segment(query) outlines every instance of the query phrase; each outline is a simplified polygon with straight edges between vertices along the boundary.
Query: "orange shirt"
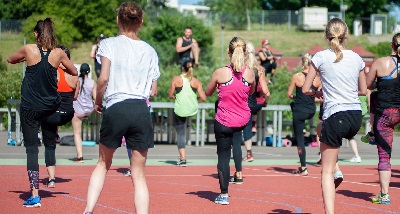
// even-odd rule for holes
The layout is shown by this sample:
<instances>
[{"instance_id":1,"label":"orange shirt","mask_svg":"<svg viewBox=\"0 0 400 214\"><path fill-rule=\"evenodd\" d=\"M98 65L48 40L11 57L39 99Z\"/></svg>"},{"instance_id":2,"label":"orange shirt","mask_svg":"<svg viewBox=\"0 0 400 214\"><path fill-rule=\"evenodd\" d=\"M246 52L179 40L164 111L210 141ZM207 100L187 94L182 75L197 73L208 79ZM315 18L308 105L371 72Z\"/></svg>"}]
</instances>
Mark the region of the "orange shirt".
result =
<instances>
[{"instance_id":1,"label":"orange shirt","mask_svg":"<svg viewBox=\"0 0 400 214\"><path fill-rule=\"evenodd\" d=\"M64 70L59 67L57 70L57 71L59 75L59 80L57 84L58 90L57 88L57 92L72 92L73 90L67 83L65 78L65 74Z\"/></svg>"}]
</instances>

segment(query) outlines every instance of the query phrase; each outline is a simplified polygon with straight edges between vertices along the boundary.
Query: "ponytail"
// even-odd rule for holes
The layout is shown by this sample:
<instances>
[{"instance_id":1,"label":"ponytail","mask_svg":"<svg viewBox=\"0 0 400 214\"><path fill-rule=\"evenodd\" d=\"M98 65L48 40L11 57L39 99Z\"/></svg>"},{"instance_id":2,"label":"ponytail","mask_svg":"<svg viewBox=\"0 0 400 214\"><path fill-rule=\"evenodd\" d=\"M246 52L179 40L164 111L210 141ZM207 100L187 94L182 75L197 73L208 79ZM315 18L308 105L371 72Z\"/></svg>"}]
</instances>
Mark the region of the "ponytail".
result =
<instances>
[{"instance_id":1,"label":"ponytail","mask_svg":"<svg viewBox=\"0 0 400 214\"><path fill-rule=\"evenodd\" d=\"M82 93L85 80L85 76L90 72L90 68L88 64L86 63L82 63L84 64L81 64L80 68L80 72L79 77L82 78L82 82L81 86L80 93Z\"/></svg>"},{"instance_id":2,"label":"ponytail","mask_svg":"<svg viewBox=\"0 0 400 214\"><path fill-rule=\"evenodd\" d=\"M233 67L233 70L237 72L241 72L242 68L245 66L246 58L245 54L246 52L246 43L242 38L238 37L233 37L229 44L229 52L231 55L231 63Z\"/></svg>"},{"instance_id":3,"label":"ponytail","mask_svg":"<svg viewBox=\"0 0 400 214\"><path fill-rule=\"evenodd\" d=\"M340 49L340 45L343 43L347 36L348 29L346 23L341 20L342 19L336 18L332 18L328 23L325 30L325 36L329 41L330 46L333 51L336 55L336 60L334 61L335 63L341 61L342 57L343 59L343 54L341 50Z\"/></svg>"},{"instance_id":4,"label":"ponytail","mask_svg":"<svg viewBox=\"0 0 400 214\"><path fill-rule=\"evenodd\" d=\"M183 65L183 69L185 73L186 78L191 79L193 76L193 63L190 61L185 61Z\"/></svg>"},{"instance_id":5,"label":"ponytail","mask_svg":"<svg viewBox=\"0 0 400 214\"><path fill-rule=\"evenodd\" d=\"M37 42L39 46L49 50L56 48L56 36L53 27L53 23L51 19L50 18L46 18L46 19L38 21L36 26L35 26L34 30L37 34Z\"/></svg>"},{"instance_id":6,"label":"ponytail","mask_svg":"<svg viewBox=\"0 0 400 214\"><path fill-rule=\"evenodd\" d=\"M336 37L334 37L334 38L330 40L330 46L333 51L336 55L335 63L340 61L343 57L343 54L341 50L340 49L339 44L340 46L339 39Z\"/></svg>"},{"instance_id":7,"label":"ponytail","mask_svg":"<svg viewBox=\"0 0 400 214\"><path fill-rule=\"evenodd\" d=\"M307 53L303 55L302 58L302 65L303 69L305 69L309 68L311 61L311 54Z\"/></svg>"}]
</instances>

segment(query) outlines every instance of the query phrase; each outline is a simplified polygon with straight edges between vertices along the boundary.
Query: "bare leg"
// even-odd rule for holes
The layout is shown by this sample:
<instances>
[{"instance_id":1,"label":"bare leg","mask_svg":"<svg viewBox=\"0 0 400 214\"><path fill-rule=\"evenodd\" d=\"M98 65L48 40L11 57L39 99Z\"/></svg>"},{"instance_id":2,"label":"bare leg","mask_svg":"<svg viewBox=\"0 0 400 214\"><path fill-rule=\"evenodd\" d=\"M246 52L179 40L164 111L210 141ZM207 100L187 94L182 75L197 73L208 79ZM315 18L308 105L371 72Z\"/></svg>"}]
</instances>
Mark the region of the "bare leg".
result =
<instances>
[{"instance_id":1,"label":"bare leg","mask_svg":"<svg viewBox=\"0 0 400 214\"><path fill-rule=\"evenodd\" d=\"M185 153L186 155L185 148L182 148L177 151L179 151L180 159L181 160L186 160L186 156Z\"/></svg>"},{"instance_id":2,"label":"bare leg","mask_svg":"<svg viewBox=\"0 0 400 214\"><path fill-rule=\"evenodd\" d=\"M323 198L325 209L325 213L330 214L334 214L335 192L335 188L333 176L335 170L335 166L337 162L337 158L339 150L339 148L327 146L329 145L322 143L321 142L320 149L322 157L322 173L321 182Z\"/></svg>"},{"instance_id":3,"label":"bare leg","mask_svg":"<svg viewBox=\"0 0 400 214\"><path fill-rule=\"evenodd\" d=\"M145 151L141 151L133 150L132 153L131 166L131 170L132 174L131 176L134 188L134 201L136 212L138 214L147 214L149 209L149 194L145 177L145 165L147 157L147 150Z\"/></svg>"},{"instance_id":4,"label":"bare leg","mask_svg":"<svg viewBox=\"0 0 400 214\"><path fill-rule=\"evenodd\" d=\"M245 146L245 147L247 151L252 149L252 139L248 140L244 142Z\"/></svg>"},{"instance_id":5,"label":"bare leg","mask_svg":"<svg viewBox=\"0 0 400 214\"><path fill-rule=\"evenodd\" d=\"M349 140L350 145L355 155L355 157L359 157L358 158L360 157L358 151L357 143L355 139L353 138Z\"/></svg>"},{"instance_id":6,"label":"bare leg","mask_svg":"<svg viewBox=\"0 0 400 214\"><path fill-rule=\"evenodd\" d=\"M391 177L391 171L379 171L379 178L381 189L382 194L386 194L388 193L389 185Z\"/></svg>"},{"instance_id":7,"label":"bare leg","mask_svg":"<svg viewBox=\"0 0 400 214\"><path fill-rule=\"evenodd\" d=\"M57 167L53 166L49 166L48 165L47 170L49 176L49 180L56 178L55 177L55 168Z\"/></svg>"},{"instance_id":8,"label":"bare leg","mask_svg":"<svg viewBox=\"0 0 400 214\"><path fill-rule=\"evenodd\" d=\"M194 60L196 66L199 66L199 59L200 49L198 45L198 43L193 43L193 45L191 49L191 56Z\"/></svg>"},{"instance_id":9,"label":"bare leg","mask_svg":"<svg viewBox=\"0 0 400 214\"><path fill-rule=\"evenodd\" d=\"M79 158L83 156L82 147L82 139L81 135L82 123L82 119L74 115L73 119L72 120L72 124L74 135L74 141L77 153L77 158Z\"/></svg>"},{"instance_id":10,"label":"bare leg","mask_svg":"<svg viewBox=\"0 0 400 214\"><path fill-rule=\"evenodd\" d=\"M115 151L115 149L111 149L107 147L100 143L99 146L99 159L97 164L95 168L92 173L89 184L88 188L87 201L85 212L93 212L95 206L99 197L101 192L104 185L106 174L110 167L112 162L112 158Z\"/></svg>"}]
</instances>

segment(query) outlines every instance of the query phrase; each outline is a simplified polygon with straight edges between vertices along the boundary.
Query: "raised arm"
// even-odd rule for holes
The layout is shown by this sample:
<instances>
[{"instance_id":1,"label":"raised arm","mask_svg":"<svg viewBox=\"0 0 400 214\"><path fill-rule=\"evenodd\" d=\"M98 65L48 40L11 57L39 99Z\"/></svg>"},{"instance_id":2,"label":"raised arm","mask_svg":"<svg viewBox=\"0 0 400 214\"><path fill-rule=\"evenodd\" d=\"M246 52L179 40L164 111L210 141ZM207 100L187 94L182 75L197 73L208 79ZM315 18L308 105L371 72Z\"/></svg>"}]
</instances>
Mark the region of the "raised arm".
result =
<instances>
[{"instance_id":1,"label":"raised arm","mask_svg":"<svg viewBox=\"0 0 400 214\"><path fill-rule=\"evenodd\" d=\"M206 88L205 94L207 95L205 96L212 96L216 89L218 82L217 82L219 74L220 69L216 69L218 70L215 70L211 77L211 78Z\"/></svg>"},{"instance_id":2,"label":"raised arm","mask_svg":"<svg viewBox=\"0 0 400 214\"><path fill-rule=\"evenodd\" d=\"M305 79L305 82L302 88L302 91L304 94L314 96L319 98L322 97L322 92L320 91L315 91L311 89L311 88L313 81L317 74L317 69L316 69L314 64L312 63L310 64L312 65L309 69L309 71Z\"/></svg>"},{"instance_id":3,"label":"raised arm","mask_svg":"<svg viewBox=\"0 0 400 214\"><path fill-rule=\"evenodd\" d=\"M18 50L11 55L7 60L8 63L13 64L19 63L25 61L26 61L26 45L23 46Z\"/></svg>"},{"instance_id":4,"label":"raised arm","mask_svg":"<svg viewBox=\"0 0 400 214\"><path fill-rule=\"evenodd\" d=\"M287 91L287 94L286 94L288 98L293 99L294 99L294 95L292 94L295 87L297 78L296 79L296 74L294 74L291 79L291 81Z\"/></svg>"},{"instance_id":5,"label":"raised arm","mask_svg":"<svg viewBox=\"0 0 400 214\"><path fill-rule=\"evenodd\" d=\"M70 60L66 54L65 52L60 49L59 52L60 52L61 64L65 67L64 71L73 76L77 76L78 74L77 68L74 65Z\"/></svg>"}]
</instances>

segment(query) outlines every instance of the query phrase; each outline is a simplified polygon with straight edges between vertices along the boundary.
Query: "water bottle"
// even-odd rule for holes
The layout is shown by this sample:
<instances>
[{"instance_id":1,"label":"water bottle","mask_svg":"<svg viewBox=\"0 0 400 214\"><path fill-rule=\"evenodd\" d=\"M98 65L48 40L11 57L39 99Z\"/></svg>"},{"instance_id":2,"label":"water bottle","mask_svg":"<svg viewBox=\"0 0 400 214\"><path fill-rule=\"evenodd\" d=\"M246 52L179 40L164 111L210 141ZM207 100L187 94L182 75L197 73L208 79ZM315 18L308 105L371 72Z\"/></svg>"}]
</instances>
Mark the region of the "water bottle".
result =
<instances>
[{"instance_id":1,"label":"water bottle","mask_svg":"<svg viewBox=\"0 0 400 214\"><path fill-rule=\"evenodd\" d=\"M15 144L14 140L12 138L12 132L10 129L8 132L8 145L10 146L14 146Z\"/></svg>"}]
</instances>

